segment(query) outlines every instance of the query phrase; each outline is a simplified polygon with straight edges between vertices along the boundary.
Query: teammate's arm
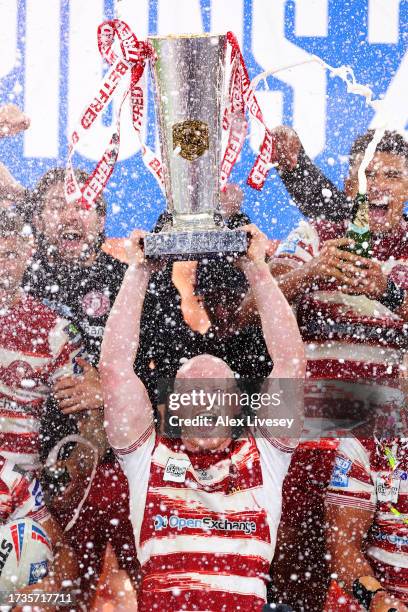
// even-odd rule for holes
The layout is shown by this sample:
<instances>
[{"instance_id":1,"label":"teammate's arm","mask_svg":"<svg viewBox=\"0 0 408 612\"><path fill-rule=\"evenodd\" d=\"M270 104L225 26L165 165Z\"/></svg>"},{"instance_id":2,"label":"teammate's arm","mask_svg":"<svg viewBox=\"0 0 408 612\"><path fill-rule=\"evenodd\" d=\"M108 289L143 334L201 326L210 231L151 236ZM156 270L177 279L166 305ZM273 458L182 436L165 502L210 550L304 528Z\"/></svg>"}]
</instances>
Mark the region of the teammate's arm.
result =
<instances>
[{"instance_id":1,"label":"teammate's arm","mask_svg":"<svg viewBox=\"0 0 408 612\"><path fill-rule=\"evenodd\" d=\"M345 292L355 293L361 285L365 271L358 265L362 260L357 256L341 249L352 244L351 240L347 238L340 238L326 241L318 254L302 265L277 277L278 284L286 299L291 302L295 300L308 289L317 289L322 282L329 282L336 283L336 288Z\"/></svg>"},{"instance_id":2,"label":"teammate's arm","mask_svg":"<svg viewBox=\"0 0 408 612\"><path fill-rule=\"evenodd\" d=\"M286 126L279 126L272 131L275 144L275 160L278 172L287 190L304 215L311 218L323 217L328 220L338 222L348 218L350 214L352 203L346 196L344 192L340 191L321 171L310 159L306 154L297 133L292 129Z\"/></svg>"},{"instance_id":3,"label":"teammate's arm","mask_svg":"<svg viewBox=\"0 0 408 612\"><path fill-rule=\"evenodd\" d=\"M74 551L67 543L64 535L59 525L54 518L50 516L42 525L50 540L53 548L53 561L50 568L48 576L41 582L41 589L51 592L57 592L61 589L63 582L67 581L74 582L78 576L78 567L76 557Z\"/></svg>"},{"instance_id":4,"label":"teammate's arm","mask_svg":"<svg viewBox=\"0 0 408 612\"><path fill-rule=\"evenodd\" d=\"M144 257L140 243L145 233L140 231L133 231L127 246L129 266L105 327L99 366L103 391L106 426L109 441L114 448L125 448L136 440L151 426L153 418L151 403L147 392L142 382L134 372L133 366L139 343L141 313L150 275L150 268Z\"/></svg>"},{"instance_id":5,"label":"teammate's arm","mask_svg":"<svg viewBox=\"0 0 408 612\"><path fill-rule=\"evenodd\" d=\"M366 509L355 508L326 502L325 512L326 516L326 539L328 551L330 555L330 565L331 573L337 574L337 580L346 591L353 595L353 583L357 580L369 591L373 592L383 588L381 584L375 577L371 566L364 556L363 549L364 540L373 522L374 511ZM382 590L373 597L370 607L370 612L386 612L393 608L398 612L406 611L407 609L400 601Z\"/></svg>"},{"instance_id":6,"label":"teammate's arm","mask_svg":"<svg viewBox=\"0 0 408 612\"><path fill-rule=\"evenodd\" d=\"M306 362L303 345L295 316L287 301L270 273L269 268L265 261L266 238L254 224L241 228L247 231L250 236L250 242L247 254L240 261L240 265L247 277L253 293L261 320L263 332L267 348L274 365L271 378L304 378Z\"/></svg>"},{"instance_id":7,"label":"teammate's arm","mask_svg":"<svg viewBox=\"0 0 408 612\"><path fill-rule=\"evenodd\" d=\"M374 580L374 573L369 563L362 552L364 539L372 524L374 514L373 510L355 508L326 502L325 512L326 524L326 538L330 559L331 572L337 574L337 580L343 584L345 589L351 594L354 580L362 576L371 576Z\"/></svg>"}]
</instances>

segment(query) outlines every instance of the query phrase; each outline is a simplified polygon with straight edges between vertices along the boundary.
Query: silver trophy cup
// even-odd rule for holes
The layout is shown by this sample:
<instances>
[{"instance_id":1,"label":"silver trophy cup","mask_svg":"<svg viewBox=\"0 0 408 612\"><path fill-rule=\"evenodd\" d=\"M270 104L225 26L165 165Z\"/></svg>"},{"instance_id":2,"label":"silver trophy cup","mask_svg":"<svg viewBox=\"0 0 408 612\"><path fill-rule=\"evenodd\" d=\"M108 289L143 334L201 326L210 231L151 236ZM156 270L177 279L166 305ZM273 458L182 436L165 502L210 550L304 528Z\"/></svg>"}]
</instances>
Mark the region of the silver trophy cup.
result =
<instances>
[{"instance_id":1,"label":"silver trophy cup","mask_svg":"<svg viewBox=\"0 0 408 612\"><path fill-rule=\"evenodd\" d=\"M248 247L245 231L231 230L224 225L219 209L220 191L220 162L226 43L226 36L202 35L181 35L183 36L148 37L156 52L157 60L152 67L167 204L164 226L160 232L145 236L145 253L147 257L172 257L176 259L190 259L225 253L244 253Z\"/></svg>"}]
</instances>

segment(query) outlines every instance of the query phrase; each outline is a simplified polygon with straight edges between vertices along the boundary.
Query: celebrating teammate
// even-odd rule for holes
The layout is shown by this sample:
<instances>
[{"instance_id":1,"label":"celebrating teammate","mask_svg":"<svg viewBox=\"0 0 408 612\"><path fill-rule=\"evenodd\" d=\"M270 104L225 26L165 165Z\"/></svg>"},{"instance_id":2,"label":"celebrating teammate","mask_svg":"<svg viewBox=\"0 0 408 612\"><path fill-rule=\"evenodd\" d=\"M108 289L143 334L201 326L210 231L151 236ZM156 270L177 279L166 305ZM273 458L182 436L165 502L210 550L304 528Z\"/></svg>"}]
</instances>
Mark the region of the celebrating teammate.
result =
<instances>
[{"instance_id":1,"label":"celebrating teammate","mask_svg":"<svg viewBox=\"0 0 408 612\"><path fill-rule=\"evenodd\" d=\"M77 329L42 303L25 294L21 287L22 277L34 250L30 229L16 213L4 208L0 213L0 257L2 272L0 283L0 416L2 420L0 435L0 453L20 465L25 464L31 466L37 463L39 458L39 430L47 399L52 392L53 386L59 378L75 374L75 360L83 349Z\"/></svg>"},{"instance_id":2,"label":"celebrating teammate","mask_svg":"<svg viewBox=\"0 0 408 612\"><path fill-rule=\"evenodd\" d=\"M103 386L108 437L120 458L129 482L131 502L131 515L142 574L139 599L141 609L149 610L161 605L165 597L167 610L192 609L255 609L266 600L265 578L273 555L281 504L281 489L294 445L286 439L276 438L267 430L259 431L256 439L250 435L231 440L231 430L205 438L201 429L189 436L183 431L181 439L172 440L155 436L152 409L145 387L132 369L139 341L141 309L152 266L145 261L140 244L142 232L133 232L129 249L130 265L108 321L103 341L100 368ZM255 294L266 342L275 366L269 378L303 378L305 365L303 347L293 313L271 276L264 260L266 239L255 226L246 226L252 237L247 256L239 261ZM224 378L228 387L233 386L233 373L224 361L209 355L202 355L186 361L177 373L176 383L207 384L211 387Z\"/></svg>"},{"instance_id":3,"label":"celebrating teammate","mask_svg":"<svg viewBox=\"0 0 408 612\"><path fill-rule=\"evenodd\" d=\"M324 219L312 222L302 221L279 246L276 261L283 272L278 278L279 285L289 301L296 303L298 320L308 360L308 373L311 378L365 379L398 377L407 340L406 322L408 318L408 261L407 222L403 215L404 204L408 196L408 145L402 136L394 132L386 132L367 170L367 190L370 207L369 215L372 258L363 258L344 249L352 243L345 236L348 221L332 222ZM300 591L298 598L323 599L324 583L329 577L324 568L323 493L330 477L333 452L328 451L325 440L320 446L318 442L313 449L299 447L296 452L285 485L295 499L296 513L288 506L283 513L285 562L276 563L275 580L284 592L294 571L300 575L307 572L312 578L292 586L290 590L295 600L294 591ZM331 186L331 203L343 204L343 213L348 205L347 196L351 199L357 192L357 174L366 148L374 134L370 131L355 141L351 149L349 174L345 194ZM324 203L322 177L315 176L314 189L319 185L321 209L330 214L330 202ZM309 181L298 184L298 197L302 193L306 201ZM301 556L305 543L309 553L307 558Z\"/></svg>"},{"instance_id":4,"label":"celebrating teammate","mask_svg":"<svg viewBox=\"0 0 408 612\"><path fill-rule=\"evenodd\" d=\"M11 523L19 519L30 518L41 526L45 532L41 530L40 535L45 542L49 542L53 555L53 561L51 567L46 567L47 563L42 560L31 564L30 580L29 584L44 591L53 592L60 590L63 581L71 582L77 578L78 570L75 555L71 548L67 545L58 523L52 518L44 504L42 488L39 480L34 476L33 472L25 471L11 461L0 455L0 525ZM24 543L24 532L22 537L20 537L22 549L19 554L24 554L24 550L29 549ZM41 577L41 569L46 573L41 581L41 585L37 584ZM2 560L4 564L4 549L2 548Z\"/></svg>"},{"instance_id":5,"label":"celebrating teammate","mask_svg":"<svg viewBox=\"0 0 408 612\"><path fill-rule=\"evenodd\" d=\"M391 609L400 612L407 612L408 596L408 533L407 516L408 484L407 477L408 463L407 440L396 437L392 439L360 438L351 436L342 439L335 458L335 462L326 502L326 527L331 569L344 589L351 594L367 609L373 612L387 612Z\"/></svg>"}]
</instances>

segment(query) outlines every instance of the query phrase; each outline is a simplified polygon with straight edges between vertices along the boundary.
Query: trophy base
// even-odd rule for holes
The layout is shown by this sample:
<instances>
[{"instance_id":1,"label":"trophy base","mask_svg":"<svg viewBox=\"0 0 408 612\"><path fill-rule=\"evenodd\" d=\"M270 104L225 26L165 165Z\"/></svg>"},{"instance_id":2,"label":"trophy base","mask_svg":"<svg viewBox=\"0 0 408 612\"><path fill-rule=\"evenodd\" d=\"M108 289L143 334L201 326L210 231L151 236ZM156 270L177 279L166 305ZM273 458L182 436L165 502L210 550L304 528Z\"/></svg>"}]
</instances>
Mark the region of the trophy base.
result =
<instances>
[{"instance_id":1,"label":"trophy base","mask_svg":"<svg viewBox=\"0 0 408 612\"><path fill-rule=\"evenodd\" d=\"M216 230L174 231L167 232L151 233L145 236L144 241L144 252L146 257L151 258L162 258L178 260L188 260L214 257L225 254L244 254L247 250L247 235L245 231L239 230L233 230L222 229Z\"/></svg>"}]
</instances>

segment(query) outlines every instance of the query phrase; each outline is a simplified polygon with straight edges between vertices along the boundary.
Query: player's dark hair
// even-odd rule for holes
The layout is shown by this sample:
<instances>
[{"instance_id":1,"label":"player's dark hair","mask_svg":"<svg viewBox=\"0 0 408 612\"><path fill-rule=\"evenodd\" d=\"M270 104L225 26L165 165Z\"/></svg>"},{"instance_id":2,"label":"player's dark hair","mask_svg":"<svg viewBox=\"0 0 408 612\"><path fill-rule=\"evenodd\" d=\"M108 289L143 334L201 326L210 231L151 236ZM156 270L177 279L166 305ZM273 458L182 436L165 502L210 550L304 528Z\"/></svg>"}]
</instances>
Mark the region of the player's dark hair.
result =
<instances>
[{"instance_id":1,"label":"player's dark hair","mask_svg":"<svg viewBox=\"0 0 408 612\"><path fill-rule=\"evenodd\" d=\"M206 295L212 293L221 293L235 295L243 295L249 290L249 284L243 272L237 269L234 265L224 259L215 259L199 262L196 272L196 276L195 293L199 295Z\"/></svg>"},{"instance_id":2,"label":"player's dark hair","mask_svg":"<svg viewBox=\"0 0 408 612\"><path fill-rule=\"evenodd\" d=\"M376 150L378 152L390 153L396 155L404 157L408 164L408 143L401 134L395 131L390 131L386 130L383 137L378 144ZM364 153L368 145L371 141L374 135L374 130L370 129L364 134L356 138L350 150L350 165L353 165L357 156Z\"/></svg>"},{"instance_id":3,"label":"player's dark hair","mask_svg":"<svg viewBox=\"0 0 408 612\"><path fill-rule=\"evenodd\" d=\"M19 236L23 236L25 224L24 218L14 210L9 208L0 208L0 237L3 238L14 237Z\"/></svg>"},{"instance_id":4,"label":"player's dark hair","mask_svg":"<svg viewBox=\"0 0 408 612\"><path fill-rule=\"evenodd\" d=\"M54 168L47 171L41 178L32 192L31 197L32 214L40 214L44 205L44 198L47 191L53 186L65 180L66 170L65 168ZM106 216L107 205L103 196L101 195L96 203L96 210L99 216ZM74 173L79 184L85 184L89 178L89 174L83 170L75 168Z\"/></svg>"}]
</instances>

